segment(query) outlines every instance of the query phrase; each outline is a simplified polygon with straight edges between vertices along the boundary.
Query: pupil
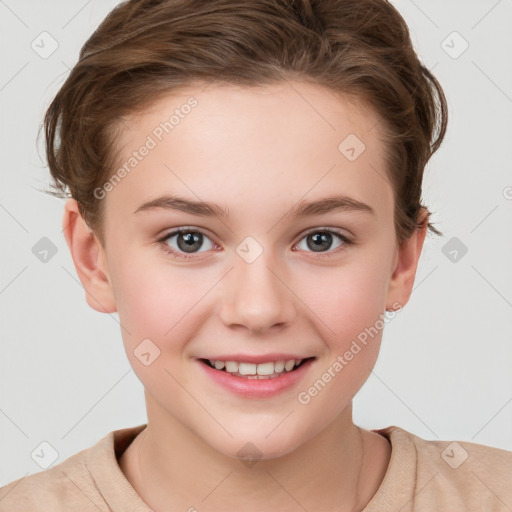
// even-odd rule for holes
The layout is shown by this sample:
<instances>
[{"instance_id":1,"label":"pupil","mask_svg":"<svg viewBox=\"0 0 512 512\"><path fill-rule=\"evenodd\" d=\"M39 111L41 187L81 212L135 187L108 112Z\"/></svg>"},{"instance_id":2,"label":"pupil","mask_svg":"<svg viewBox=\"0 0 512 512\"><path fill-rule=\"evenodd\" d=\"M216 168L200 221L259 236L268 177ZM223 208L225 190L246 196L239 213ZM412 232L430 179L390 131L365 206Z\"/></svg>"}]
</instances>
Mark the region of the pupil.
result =
<instances>
[{"instance_id":1,"label":"pupil","mask_svg":"<svg viewBox=\"0 0 512 512\"><path fill-rule=\"evenodd\" d=\"M194 252L194 249L199 249L201 245L202 239L202 235L199 233L189 232L191 233L179 234L177 241L180 249L186 252ZM181 242L184 240L184 243Z\"/></svg>"},{"instance_id":2,"label":"pupil","mask_svg":"<svg viewBox=\"0 0 512 512\"><path fill-rule=\"evenodd\" d=\"M308 236L308 241L312 239L314 243L311 246L308 242L308 247L314 251L321 252L319 249L329 249L331 245L332 239L332 234L323 232L325 233L318 233ZM322 244L327 244L324 248Z\"/></svg>"}]
</instances>

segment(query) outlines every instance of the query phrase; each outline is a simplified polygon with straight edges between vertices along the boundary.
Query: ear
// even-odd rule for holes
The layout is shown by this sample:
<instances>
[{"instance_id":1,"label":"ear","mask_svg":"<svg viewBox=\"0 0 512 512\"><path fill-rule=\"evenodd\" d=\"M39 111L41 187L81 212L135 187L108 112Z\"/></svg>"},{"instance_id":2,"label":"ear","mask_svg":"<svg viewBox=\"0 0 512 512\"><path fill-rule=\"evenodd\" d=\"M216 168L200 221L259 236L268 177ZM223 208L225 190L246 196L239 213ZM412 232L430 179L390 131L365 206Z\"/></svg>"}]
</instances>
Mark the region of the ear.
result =
<instances>
[{"instance_id":1,"label":"ear","mask_svg":"<svg viewBox=\"0 0 512 512\"><path fill-rule=\"evenodd\" d=\"M65 204L63 219L62 223L64 235L72 256L78 276L86 292L86 300L90 307L100 312L109 313L117 311L110 279L104 250L96 236L88 226L81 216L75 199L69 199Z\"/></svg>"},{"instance_id":2,"label":"ear","mask_svg":"<svg viewBox=\"0 0 512 512\"><path fill-rule=\"evenodd\" d=\"M428 226L428 211L423 208L420 213L421 227L417 228L411 236L400 244L395 259L395 267L390 281L388 287L388 292L386 304L386 309L391 310L396 310L404 307L409 300L413 288L417 266L419 260L426 235ZM400 303L400 307L396 306Z\"/></svg>"}]
</instances>

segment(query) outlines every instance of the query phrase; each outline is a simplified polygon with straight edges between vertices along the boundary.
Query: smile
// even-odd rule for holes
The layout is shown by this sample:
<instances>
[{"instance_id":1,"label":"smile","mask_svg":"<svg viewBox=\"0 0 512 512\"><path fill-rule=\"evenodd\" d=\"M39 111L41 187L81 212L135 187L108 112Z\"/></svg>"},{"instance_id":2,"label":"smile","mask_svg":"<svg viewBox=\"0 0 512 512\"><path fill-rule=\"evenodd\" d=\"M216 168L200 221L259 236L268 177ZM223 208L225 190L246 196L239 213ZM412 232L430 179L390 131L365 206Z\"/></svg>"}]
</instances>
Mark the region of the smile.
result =
<instances>
[{"instance_id":1,"label":"smile","mask_svg":"<svg viewBox=\"0 0 512 512\"><path fill-rule=\"evenodd\" d=\"M258 399L271 398L287 391L291 391L297 387L301 381L305 379L316 357L311 357L300 359L281 359L275 356L275 361L257 361L253 362L239 361L206 358L196 359L202 374L216 387L218 386L236 395L246 398Z\"/></svg>"},{"instance_id":2,"label":"smile","mask_svg":"<svg viewBox=\"0 0 512 512\"><path fill-rule=\"evenodd\" d=\"M217 370L226 372L232 375L249 379L267 379L276 378L286 373L293 371L307 360L312 358L296 359L272 361L257 364L244 362L212 360L202 359L204 363Z\"/></svg>"}]
</instances>

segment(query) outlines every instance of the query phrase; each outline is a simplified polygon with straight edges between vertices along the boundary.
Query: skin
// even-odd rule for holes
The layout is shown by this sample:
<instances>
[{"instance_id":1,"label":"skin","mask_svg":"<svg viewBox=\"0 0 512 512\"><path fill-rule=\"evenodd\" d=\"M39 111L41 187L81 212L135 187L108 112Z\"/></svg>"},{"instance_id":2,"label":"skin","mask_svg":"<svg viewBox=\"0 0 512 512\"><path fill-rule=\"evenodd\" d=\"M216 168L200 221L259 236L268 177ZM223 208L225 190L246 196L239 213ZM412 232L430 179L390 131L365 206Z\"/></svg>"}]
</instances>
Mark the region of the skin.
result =
<instances>
[{"instance_id":1,"label":"skin","mask_svg":"<svg viewBox=\"0 0 512 512\"><path fill-rule=\"evenodd\" d=\"M193 95L199 103L104 199L105 248L81 218L73 198L66 203L63 221L66 239L90 306L99 312L118 312L126 355L145 389L148 425L118 460L123 473L142 499L154 510L286 510L360 510L371 500L386 473L391 451L386 438L355 426L352 420L352 399L371 373L378 355L382 330L306 405L298 402L297 394L308 389L365 328L374 325L387 308L408 303L427 227L424 215L422 227L403 243L398 245L393 225L394 193L386 177L378 118L360 103L311 84L296 81L261 87L241 88L233 85L195 86L168 95L142 113L124 120L118 139L124 161L170 113ZM243 398L220 387L205 374L195 358L230 353L262 353L281 352L317 357L298 385L271 398ZM133 213L142 203L165 193L216 203L229 209L229 218L222 219L163 209ZM294 220L284 215L299 202L327 197L339 192L372 206L374 215L361 211L337 211ZM169 255L157 240L181 225L203 230L207 236L189 261ZM314 252L306 237L327 227L337 230L355 243L346 246L334 236L321 252ZM355 134L367 147L355 161L349 161L337 148L348 134ZM236 253L237 246L249 235L264 249L257 259L249 264ZM147 367L133 354L141 341L148 338L160 349L160 355ZM248 441L255 445L263 456L251 468L237 459L237 453ZM166 245L179 250L177 235Z\"/></svg>"}]
</instances>

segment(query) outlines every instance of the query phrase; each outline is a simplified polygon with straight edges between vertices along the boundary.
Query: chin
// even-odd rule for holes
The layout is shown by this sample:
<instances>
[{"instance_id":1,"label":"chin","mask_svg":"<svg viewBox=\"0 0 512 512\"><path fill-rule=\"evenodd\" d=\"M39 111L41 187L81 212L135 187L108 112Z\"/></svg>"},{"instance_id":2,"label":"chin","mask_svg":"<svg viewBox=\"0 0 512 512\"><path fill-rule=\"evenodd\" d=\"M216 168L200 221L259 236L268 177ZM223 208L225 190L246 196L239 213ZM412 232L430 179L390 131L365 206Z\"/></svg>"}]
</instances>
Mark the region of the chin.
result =
<instances>
[{"instance_id":1,"label":"chin","mask_svg":"<svg viewBox=\"0 0 512 512\"><path fill-rule=\"evenodd\" d=\"M306 437L300 437L296 432L296 435L292 435L289 427L284 429L282 424L276 429L278 423L274 423L273 428L263 429L245 429L236 431L228 429L234 437L232 438L226 435L216 439L206 438L202 439L215 450L228 457L238 459L248 467L254 466L258 460L268 460L277 459L285 456L294 451L307 441ZM282 428L281 432L276 431Z\"/></svg>"}]
</instances>

